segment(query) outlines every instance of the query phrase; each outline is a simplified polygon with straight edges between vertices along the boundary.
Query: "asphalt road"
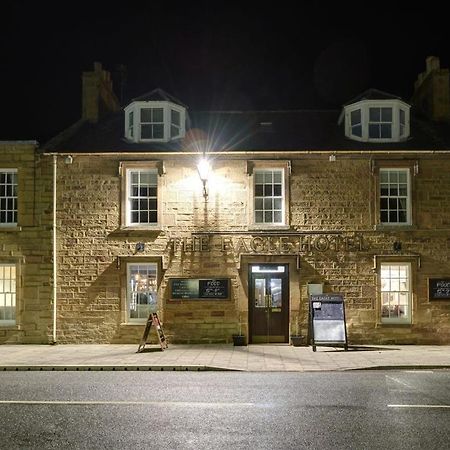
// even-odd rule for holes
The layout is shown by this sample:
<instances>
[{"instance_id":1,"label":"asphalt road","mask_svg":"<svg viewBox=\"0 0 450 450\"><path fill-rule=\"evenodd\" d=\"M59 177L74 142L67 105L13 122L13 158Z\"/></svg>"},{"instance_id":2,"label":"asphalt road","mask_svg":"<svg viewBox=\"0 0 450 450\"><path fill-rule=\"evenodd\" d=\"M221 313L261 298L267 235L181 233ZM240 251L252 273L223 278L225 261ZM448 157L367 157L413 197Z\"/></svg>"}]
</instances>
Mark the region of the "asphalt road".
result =
<instances>
[{"instance_id":1,"label":"asphalt road","mask_svg":"<svg viewBox=\"0 0 450 450\"><path fill-rule=\"evenodd\" d=\"M283 449L450 449L450 371L353 371L355 372L279 373L206 372L0 372L0 447L12 449L82 448L87 449Z\"/></svg>"}]
</instances>

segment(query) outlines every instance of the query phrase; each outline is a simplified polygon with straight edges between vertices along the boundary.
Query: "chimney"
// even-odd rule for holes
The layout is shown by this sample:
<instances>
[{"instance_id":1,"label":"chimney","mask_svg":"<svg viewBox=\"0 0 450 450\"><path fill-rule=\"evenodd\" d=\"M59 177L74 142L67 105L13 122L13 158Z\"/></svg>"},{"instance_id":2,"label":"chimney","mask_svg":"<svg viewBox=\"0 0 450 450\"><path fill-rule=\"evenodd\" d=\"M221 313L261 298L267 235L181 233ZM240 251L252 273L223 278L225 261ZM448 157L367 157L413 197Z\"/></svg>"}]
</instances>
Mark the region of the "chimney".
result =
<instances>
[{"instance_id":1,"label":"chimney","mask_svg":"<svg viewBox=\"0 0 450 450\"><path fill-rule=\"evenodd\" d=\"M418 78L414 86L414 92L411 101L416 111L436 122L450 122L450 82L449 69L444 69L440 68L440 61L438 57L432 56L426 57L426 71L418 75Z\"/></svg>"},{"instance_id":2,"label":"chimney","mask_svg":"<svg viewBox=\"0 0 450 450\"><path fill-rule=\"evenodd\" d=\"M94 62L94 70L89 72L83 72L82 77L82 119L96 123L103 114L119 110L120 106L117 98L113 91L111 76L109 72L102 69L102 64L98 62Z\"/></svg>"}]
</instances>

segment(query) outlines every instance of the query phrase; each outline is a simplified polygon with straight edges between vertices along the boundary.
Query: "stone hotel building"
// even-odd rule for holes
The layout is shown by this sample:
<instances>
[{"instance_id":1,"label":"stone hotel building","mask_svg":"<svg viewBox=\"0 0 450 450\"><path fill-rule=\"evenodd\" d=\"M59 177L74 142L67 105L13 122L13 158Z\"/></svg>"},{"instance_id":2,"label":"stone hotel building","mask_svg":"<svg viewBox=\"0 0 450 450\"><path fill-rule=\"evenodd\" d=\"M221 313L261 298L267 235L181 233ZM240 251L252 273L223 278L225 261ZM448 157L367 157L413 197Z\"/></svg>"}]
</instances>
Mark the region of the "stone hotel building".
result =
<instances>
[{"instance_id":1,"label":"stone hotel building","mask_svg":"<svg viewBox=\"0 0 450 450\"><path fill-rule=\"evenodd\" d=\"M309 294L316 293L340 293L344 299L349 344L450 344L450 123L449 74L436 57L428 57L425 72L419 75L412 99L406 100L373 88L348 101L340 110L240 111L191 111L187 105L158 88L121 106L113 92L110 76L98 63L82 76L82 119L40 147L36 142L0 142L0 343L139 343L150 311L158 311L170 343L231 343L233 334L244 334L248 343L290 343L291 335L308 335Z\"/></svg>"}]
</instances>

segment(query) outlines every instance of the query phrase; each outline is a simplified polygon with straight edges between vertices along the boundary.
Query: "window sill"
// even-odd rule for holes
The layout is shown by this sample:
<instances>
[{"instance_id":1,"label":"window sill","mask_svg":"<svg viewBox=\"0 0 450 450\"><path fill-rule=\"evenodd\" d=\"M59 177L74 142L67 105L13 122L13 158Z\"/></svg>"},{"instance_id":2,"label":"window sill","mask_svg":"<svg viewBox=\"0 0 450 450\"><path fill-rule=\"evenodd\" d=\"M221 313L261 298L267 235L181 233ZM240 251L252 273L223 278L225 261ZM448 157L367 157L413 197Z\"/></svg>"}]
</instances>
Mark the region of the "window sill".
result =
<instances>
[{"instance_id":1,"label":"window sill","mask_svg":"<svg viewBox=\"0 0 450 450\"><path fill-rule=\"evenodd\" d=\"M122 227L115 230L110 233L110 235L117 236L122 236L137 235L141 234L146 236L150 234L152 235L159 234L163 231L162 226L156 227Z\"/></svg>"},{"instance_id":2,"label":"window sill","mask_svg":"<svg viewBox=\"0 0 450 450\"><path fill-rule=\"evenodd\" d=\"M135 326L141 327L147 323L147 320L142 321L144 322L130 322L120 323L120 327L124 327Z\"/></svg>"},{"instance_id":3,"label":"window sill","mask_svg":"<svg viewBox=\"0 0 450 450\"><path fill-rule=\"evenodd\" d=\"M381 322L377 323L377 328L410 328L412 325L412 323L406 323L394 322L390 323L386 322Z\"/></svg>"},{"instance_id":4,"label":"window sill","mask_svg":"<svg viewBox=\"0 0 450 450\"><path fill-rule=\"evenodd\" d=\"M248 228L249 231L278 231L276 230L285 231L290 231L291 229L290 225L270 225L266 224L262 225L257 224L259 225L249 225Z\"/></svg>"},{"instance_id":5,"label":"window sill","mask_svg":"<svg viewBox=\"0 0 450 450\"><path fill-rule=\"evenodd\" d=\"M17 331L21 329L20 325L16 324L8 323L1 323L0 321L0 330L5 331Z\"/></svg>"},{"instance_id":6,"label":"window sill","mask_svg":"<svg viewBox=\"0 0 450 450\"><path fill-rule=\"evenodd\" d=\"M408 224L402 225L381 224L377 224L375 225L374 226L374 230L377 231L403 231L416 230L418 229L417 225Z\"/></svg>"},{"instance_id":7,"label":"window sill","mask_svg":"<svg viewBox=\"0 0 450 450\"><path fill-rule=\"evenodd\" d=\"M22 231L22 227L20 226L0 226L0 232L18 232Z\"/></svg>"}]
</instances>

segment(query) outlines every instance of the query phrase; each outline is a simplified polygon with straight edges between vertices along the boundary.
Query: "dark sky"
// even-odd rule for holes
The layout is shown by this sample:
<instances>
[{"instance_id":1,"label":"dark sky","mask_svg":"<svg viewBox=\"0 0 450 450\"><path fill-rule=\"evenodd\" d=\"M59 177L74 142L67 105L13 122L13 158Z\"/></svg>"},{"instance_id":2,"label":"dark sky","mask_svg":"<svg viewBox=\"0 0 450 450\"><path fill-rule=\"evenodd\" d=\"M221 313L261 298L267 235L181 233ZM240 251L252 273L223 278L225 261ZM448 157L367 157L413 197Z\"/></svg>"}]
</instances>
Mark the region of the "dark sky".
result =
<instances>
[{"instance_id":1,"label":"dark sky","mask_svg":"<svg viewBox=\"0 0 450 450\"><path fill-rule=\"evenodd\" d=\"M226 1L153 1L91 2L6 0L2 2L2 17L0 29L0 46L2 57L1 81L3 114L0 129L0 140L35 139L42 143L79 119L81 107L81 72L92 69L96 60L111 72L118 88L117 67L122 64L127 70L124 101L159 87L180 99L192 109L278 109L335 108L369 87L379 88L409 100L418 73L425 70L425 58L429 55L439 56L443 67L450 67L450 37L448 16L439 2L415 6L410 2L317 2L280 1L276 2Z\"/></svg>"}]
</instances>

